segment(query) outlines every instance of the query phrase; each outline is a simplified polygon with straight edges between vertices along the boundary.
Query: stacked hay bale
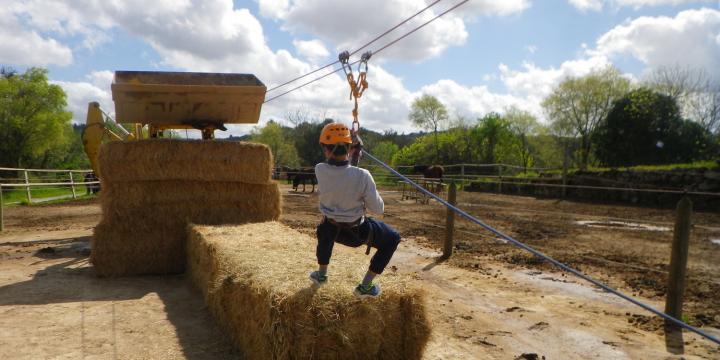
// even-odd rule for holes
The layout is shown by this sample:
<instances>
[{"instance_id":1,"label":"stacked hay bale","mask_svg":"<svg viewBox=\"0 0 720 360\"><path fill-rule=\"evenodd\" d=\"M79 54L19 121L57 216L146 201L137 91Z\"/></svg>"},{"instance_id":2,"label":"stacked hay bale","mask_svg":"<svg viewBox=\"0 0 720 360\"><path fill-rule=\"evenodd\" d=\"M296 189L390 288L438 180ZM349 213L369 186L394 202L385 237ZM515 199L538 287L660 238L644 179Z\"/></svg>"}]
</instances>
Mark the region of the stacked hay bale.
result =
<instances>
[{"instance_id":1,"label":"stacked hay bale","mask_svg":"<svg viewBox=\"0 0 720 360\"><path fill-rule=\"evenodd\" d=\"M188 248L188 271L193 283L203 291L208 307L238 346L249 358L264 359L420 359L430 333L425 311L424 296L410 277L389 271L382 275L383 294L377 299L359 299L353 296L352 290L367 269L368 259L361 251L340 246L335 247L331 264L329 283L318 289L310 287L309 272L316 267L314 239L276 222L269 222L236 226L211 226L191 225L189 229Z\"/></svg>"},{"instance_id":2,"label":"stacked hay bale","mask_svg":"<svg viewBox=\"0 0 720 360\"><path fill-rule=\"evenodd\" d=\"M271 179L272 158L269 149L263 145L239 142L154 139L138 141L105 143L98 154L102 190L100 198L103 214L101 222L95 229L92 244L91 261L100 276L115 276L139 274L166 274L183 272L186 264L186 252L187 224L237 224L277 220L281 212L280 195L277 185Z\"/></svg>"}]
</instances>

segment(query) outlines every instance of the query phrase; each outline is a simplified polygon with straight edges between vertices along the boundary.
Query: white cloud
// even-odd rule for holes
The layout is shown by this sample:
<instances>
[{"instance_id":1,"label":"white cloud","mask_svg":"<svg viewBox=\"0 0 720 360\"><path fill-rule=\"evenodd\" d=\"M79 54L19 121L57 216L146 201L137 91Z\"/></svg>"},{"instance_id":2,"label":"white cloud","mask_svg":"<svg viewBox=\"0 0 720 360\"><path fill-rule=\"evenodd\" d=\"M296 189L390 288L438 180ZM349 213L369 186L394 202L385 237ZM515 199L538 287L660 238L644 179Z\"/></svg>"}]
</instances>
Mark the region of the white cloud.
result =
<instances>
[{"instance_id":1,"label":"white cloud","mask_svg":"<svg viewBox=\"0 0 720 360\"><path fill-rule=\"evenodd\" d=\"M631 7L636 10L646 7L669 5L675 6L684 4L701 2L710 3L716 0L713 0L654 0L568 0L570 4L582 12L591 11L600 11L605 5L617 8L626 7Z\"/></svg>"},{"instance_id":2,"label":"white cloud","mask_svg":"<svg viewBox=\"0 0 720 360\"><path fill-rule=\"evenodd\" d=\"M110 87L113 77L113 72L109 71L94 71L86 76L86 81L75 82L63 81L52 81L52 83L59 85L64 89L67 95L68 108L73 114L72 123L85 123L87 114L88 104L91 102L99 102L101 106L109 115L114 116L114 106L111 95Z\"/></svg>"},{"instance_id":3,"label":"white cloud","mask_svg":"<svg viewBox=\"0 0 720 360\"><path fill-rule=\"evenodd\" d=\"M235 9L232 0L165 0L148 2L141 0L118 0L110 2L98 0L77 0L71 3L60 0L28 0L12 2L9 8L17 15L27 19L28 25L44 31L50 31L62 34L81 36L86 46L90 47L105 40L112 29L119 28L145 41L155 49L162 59L161 65L197 71L239 72L254 73L269 85L297 76L311 69L310 65L295 58L286 50L272 51L265 40L262 25L247 9Z\"/></svg>"},{"instance_id":4,"label":"white cloud","mask_svg":"<svg viewBox=\"0 0 720 360\"><path fill-rule=\"evenodd\" d=\"M267 44L261 23L246 9L236 9L231 0L206 0L163 1L119 0L109 2L98 0L77 0L71 3L59 0L25 0L12 3L12 13L25 19L29 27L66 36L79 36L90 49L102 42L117 29L144 40L160 55L162 65L191 71L236 72L254 73L269 87L312 70L314 61L330 53L320 39L331 41L341 49L357 46L359 41L370 39L425 6L424 0L408 0L359 2L353 1L324 2L319 0L259 1L261 15L281 21L287 29L305 30L315 34L318 39L307 42L296 41L294 45L302 58L294 57L287 49L272 49ZM461 13L452 13L388 49L386 56L416 60L439 54L447 47L464 43L467 36L463 19L476 15L501 16L517 13L530 5L524 0L501 2L482 0L467 4ZM360 119L363 125L373 129L407 131L412 129L407 119L408 108L414 95L404 87L401 79L387 72L375 60L370 69L370 87L360 102ZM343 76L336 74L264 105L261 120L284 117L289 110L301 108L349 122L353 103L347 98L349 90ZM110 91L111 71L90 73L82 82L57 81L67 91L70 110L74 112L74 121L83 123L89 101L99 101L105 109L113 109ZM483 94L483 108L496 108L489 105L493 98L486 89L463 91L461 86L441 82L428 86L427 91L451 90L458 94ZM381 42L383 44L437 13L429 12ZM232 133L249 132L249 127L232 126ZM470 108L471 101L464 101L455 106ZM358 17L368 9L372 9L372 16ZM277 94L291 87L269 94L268 98ZM497 96L498 101L507 102L503 96Z\"/></svg>"},{"instance_id":5,"label":"white cloud","mask_svg":"<svg viewBox=\"0 0 720 360\"><path fill-rule=\"evenodd\" d=\"M531 63L523 63L523 70L512 70L504 64L499 65L500 74L501 79L511 94L534 100L538 103L544 98L551 93L553 88L565 78L570 77L578 77L586 75L594 70L602 68L610 64L609 60L601 55L592 57L566 61L561 64L558 68L552 67L545 69L540 68Z\"/></svg>"},{"instance_id":6,"label":"white cloud","mask_svg":"<svg viewBox=\"0 0 720 360\"><path fill-rule=\"evenodd\" d=\"M715 78L720 79L720 45L717 40L720 35L720 11L712 9L705 8L701 9L682 11L674 17L640 17L612 29L598 39L596 49L590 51L610 57L617 56L630 56L636 58L651 68L679 65L702 69Z\"/></svg>"},{"instance_id":7,"label":"white cloud","mask_svg":"<svg viewBox=\"0 0 720 360\"><path fill-rule=\"evenodd\" d=\"M598 11L602 9L604 1L602 0L569 0L570 4L580 10L584 12L589 10L594 11Z\"/></svg>"},{"instance_id":8,"label":"white cloud","mask_svg":"<svg viewBox=\"0 0 720 360\"><path fill-rule=\"evenodd\" d=\"M409 131L413 129L407 119L408 108L413 98L411 93L404 86L401 79L389 73L379 66L370 64L369 72L369 87L359 102L359 119L362 126L378 131L383 130ZM351 112L354 105L353 101L349 100L349 87L343 75L336 73L322 80L300 89L276 100L264 104L261 117L265 119L284 119L288 111L303 109L312 114L325 114L325 116L348 124L352 122ZM268 97L278 94L270 92Z\"/></svg>"},{"instance_id":9,"label":"white cloud","mask_svg":"<svg viewBox=\"0 0 720 360\"><path fill-rule=\"evenodd\" d=\"M539 109L536 105L524 98L508 94L497 94L490 91L484 86L475 86L467 87L459 84L452 80L441 80L433 84L424 86L418 92L413 94L413 98L418 97L423 94L429 94L435 96L447 107L451 114L456 114L467 117L476 118L484 115L490 112L502 112L504 108L514 105L534 113L539 113Z\"/></svg>"},{"instance_id":10,"label":"white cloud","mask_svg":"<svg viewBox=\"0 0 720 360\"><path fill-rule=\"evenodd\" d=\"M6 7L0 10L0 63L13 65L32 66L59 65L64 66L73 63L73 55L70 49L52 38L42 36L36 32L25 28L17 17Z\"/></svg>"},{"instance_id":11,"label":"white cloud","mask_svg":"<svg viewBox=\"0 0 720 360\"><path fill-rule=\"evenodd\" d=\"M532 54L536 53L536 52L538 49L539 48L535 45L528 45L524 48L528 53Z\"/></svg>"},{"instance_id":12,"label":"white cloud","mask_svg":"<svg viewBox=\"0 0 720 360\"><path fill-rule=\"evenodd\" d=\"M291 32L308 32L320 38L325 39L337 45L336 51L353 50L427 6L425 0L368 0L364 1L346 0L341 1L303 0L280 1L258 0L262 15L284 20L283 28ZM440 55L447 47L463 45L468 37L463 17L470 18L480 15L504 16L520 12L529 6L529 1L525 0L495 1L483 0L472 1L434 22L383 52L382 57L417 61ZM449 8L451 4L439 3L371 46L370 49L376 49ZM362 16L370 12L371 16Z\"/></svg>"},{"instance_id":13,"label":"white cloud","mask_svg":"<svg viewBox=\"0 0 720 360\"><path fill-rule=\"evenodd\" d=\"M698 2L698 0L612 0L612 2L618 6L628 7L632 7L638 9L642 7L652 6L671 5L675 5L673 6L689 3ZM715 0L706 0L703 2L711 2Z\"/></svg>"},{"instance_id":14,"label":"white cloud","mask_svg":"<svg viewBox=\"0 0 720 360\"><path fill-rule=\"evenodd\" d=\"M266 17L270 18L279 19L285 17L289 8L289 0L256 0L257 4L258 3L260 15Z\"/></svg>"},{"instance_id":15,"label":"white cloud","mask_svg":"<svg viewBox=\"0 0 720 360\"><path fill-rule=\"evenodd\" d=\"M295 47L298 54L305 58L314 63L328 57L330 53L321 41L317 39L305 41L301 40L294 40L293 44Z\"/></svg>"},{"instance_id":16,"label":"white cloud","mask_svg":"<svg viewBox=\"0 0 720 360\"><path fill-rule=\"evenodd\" d=\"M337 50L353 50L426 6L424 0L376 0L356 1L292 0L286 11L280 13L284 29L293 32L308 32L320 38L328 40L337 45ZM439 55L447 47L460 45L464 43L468 35L462 19L450 15L437 20L421 31L412 35L383 53L383 57L411 60L419 60ZM434 16L433 12L429 10L409 22L370 47L370 49L375 49ZM372 16L362 16L370 11Z\"/></svg>"}]
</instances>

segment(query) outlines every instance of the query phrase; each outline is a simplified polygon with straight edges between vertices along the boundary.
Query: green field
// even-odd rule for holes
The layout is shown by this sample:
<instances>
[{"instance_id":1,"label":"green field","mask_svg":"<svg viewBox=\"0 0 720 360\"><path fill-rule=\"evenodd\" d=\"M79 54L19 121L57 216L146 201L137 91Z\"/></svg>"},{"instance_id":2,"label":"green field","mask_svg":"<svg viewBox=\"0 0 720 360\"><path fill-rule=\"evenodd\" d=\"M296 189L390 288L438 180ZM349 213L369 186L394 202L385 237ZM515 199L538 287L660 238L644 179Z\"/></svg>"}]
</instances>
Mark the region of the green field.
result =
<instances>
[{"instance_id":1,"label":"green field","mask_svg":"<svg viewBox=\"0 0 720 360\"><path fill-rule=\"evenodd\" d=\"M31 189L31 196L33 200L63 196L68 196L68 199L63 199L58 201L63 201L72 200L72 190L69 188L55 188L57 187L45 188L38 187ZM24 188L12 189L14 190L3 189L3 204L6 206L19 204L24 205L28 205L27 193ZM86 190L85 186L76 186L77 199L93 197L93 195L86 195Z\"/></svg>"}]
</instances>

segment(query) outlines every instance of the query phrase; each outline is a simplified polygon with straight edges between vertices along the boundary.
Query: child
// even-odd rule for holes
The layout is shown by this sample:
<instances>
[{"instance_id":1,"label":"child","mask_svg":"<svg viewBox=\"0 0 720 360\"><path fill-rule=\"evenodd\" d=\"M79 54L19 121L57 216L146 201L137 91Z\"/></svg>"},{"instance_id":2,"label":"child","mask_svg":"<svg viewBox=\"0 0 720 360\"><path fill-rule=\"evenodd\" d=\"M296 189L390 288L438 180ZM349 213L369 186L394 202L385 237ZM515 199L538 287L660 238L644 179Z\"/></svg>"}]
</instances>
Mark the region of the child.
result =
<instances>
[{"instance_id":1,"label":"child","mask_svg":"<svg viewBox=\"0 0 720 360\"><path fill-rule=\"evenodd\" d=\"M318 244L316 254L320 270L311 273L310 278L316 285L324 285L328 280L327 270L333 247L335 242L352 247L367 245L367 255L372 247L378 249L370 261L369 269L359 285L354 290L355 295L361 297L376 297L380 295L380 285L372 283L375 276L382 273L395 251L400 241L400 235L389 225L365 216L366 209L375 214L383 214L385 204L377 191L373 178L367 170L349 165L349 156L358 149L350 148L352 141L348 127L339 123L330 123L322 129L319 141L327 161L316 165L315 172L318 181L319 207L324 217L317 229Z\"/></svg>"}]
</instances>

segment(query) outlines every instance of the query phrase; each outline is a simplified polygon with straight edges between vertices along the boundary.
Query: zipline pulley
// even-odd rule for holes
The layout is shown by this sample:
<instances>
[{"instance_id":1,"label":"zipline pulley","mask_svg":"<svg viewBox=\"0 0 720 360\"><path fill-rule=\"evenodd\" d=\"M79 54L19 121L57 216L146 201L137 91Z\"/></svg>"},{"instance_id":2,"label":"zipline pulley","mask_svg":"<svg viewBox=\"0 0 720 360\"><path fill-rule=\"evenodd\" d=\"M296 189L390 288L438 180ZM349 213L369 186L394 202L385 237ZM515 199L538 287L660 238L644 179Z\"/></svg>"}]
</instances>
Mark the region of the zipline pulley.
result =
<instances>
[{"instance_id":1,"label":"zipline pulley","mask_svg":"<svg viewBox=\"0 0 720 360\"><path fill-rule=\"evenodd\" d=\"M368 83L366 78L368 69L368 62L372 55L370 51L363 53L357 67L358 77L356 81L351 65L349 62L350 54L347 50L339 54L339 60L346 76L347 81L350 87L350 100L354 100L354 107L352 111L353 121L351 128L351 134L353 143L352 147L356 149L351 158L351 164L356 167L361 157L363 143L359 135L360 126L358 118L358 99L361 98L364 92L368 87Z\"/></svg>"}]
</instances>

